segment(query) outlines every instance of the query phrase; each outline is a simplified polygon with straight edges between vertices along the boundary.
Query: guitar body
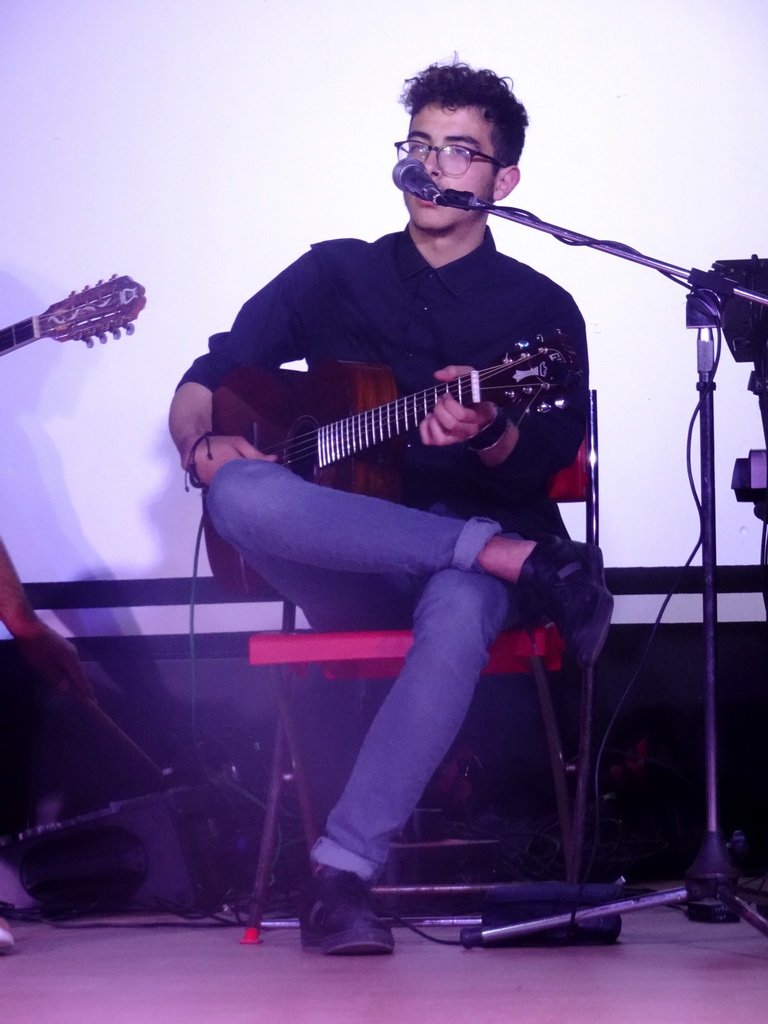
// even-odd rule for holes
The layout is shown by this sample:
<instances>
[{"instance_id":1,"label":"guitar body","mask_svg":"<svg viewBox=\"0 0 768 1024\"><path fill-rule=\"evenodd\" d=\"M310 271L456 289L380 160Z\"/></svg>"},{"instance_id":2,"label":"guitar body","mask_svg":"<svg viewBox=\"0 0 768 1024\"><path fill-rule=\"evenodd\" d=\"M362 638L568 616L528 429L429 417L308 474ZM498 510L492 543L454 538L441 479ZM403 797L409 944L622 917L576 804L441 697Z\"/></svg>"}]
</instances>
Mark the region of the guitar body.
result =
<instances>
[{"instance_id":1,"label":"guitar body","mask_svg":"<svg viewBox=\"0 0 768 1024\"><path fill-rule=\"evenodd\" d=\"M358 363L331 361L307 372L288 370L269 371L259 367L241 367L232 372L213 393L213 430L215 434L243 436L261 451L281 450L299 437L313 438L318 427L394 401L397 396L395 383L389 368ZM292 461L291 468L305 479L336 489L398 501L400 494L398 463L401 438L395 439L325 466L318 465L317 446L311 439L301 457ZM213 574L227 590L243 597L264 598L265 584L230 545L221 539L204 510L204 526L207 551Z\"/></svg>"},{"instance_id":2,"label":"guitar body","mask_svg":"<svg viewBox=\"0 0 768 1024\"><path fill-rule=\"evenodd\" d=\"M309 372L286 370L269 371L258 367L241 367L231 373L213 394L213 431L217 434L236 434L244 437L262 451L279 450L296 438L312 435L317 428L392 401L396 398L396 387L389 368L358 363L330 361ZM396 445L387 443L322 467L318 465L316 445L308 441L306 453L292 462L291 468L305 479L341 490L399 500L399 485Z\"/></svg>"}]
</instances>

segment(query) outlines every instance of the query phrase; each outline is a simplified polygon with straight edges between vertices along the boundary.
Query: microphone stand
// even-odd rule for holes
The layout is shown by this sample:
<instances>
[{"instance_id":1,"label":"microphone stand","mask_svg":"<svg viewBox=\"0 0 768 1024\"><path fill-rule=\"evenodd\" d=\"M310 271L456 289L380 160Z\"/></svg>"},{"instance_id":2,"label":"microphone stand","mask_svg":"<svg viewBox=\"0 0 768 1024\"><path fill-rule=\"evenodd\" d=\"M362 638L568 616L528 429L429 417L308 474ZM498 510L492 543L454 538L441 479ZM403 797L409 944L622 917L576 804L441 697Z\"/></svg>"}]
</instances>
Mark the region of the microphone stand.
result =
<instances>
[{"instance_id":1,"label":"microphone stand","mask_svg":"<svg viewBox=\"0 0 768 1024\"><path fill-rule=\"evenodd\" d=\"M737 872L722 838L719 823L717 762L717 642L716 542L714 444L714 330L721 327L720 300L734 295L767 306L768 296L742 287L713 271L687 270L644 255L621 243L596 239L546 222L521 209L494 206L467 192L447 190L434 199L435 204L470 210L477 209L550 234L566 244L587 246L651 268L688 287L686 326L697 330L697 355L700 433L701 539L703 576L703 623L705 642L704 731L706 827L698 854L686 873L683 886L647 895L584 908L536 920L492 928L463 928L460 941L466 947L489 945L533 933L575 924L580 921L657 906L672 905L710 898L720 901L768 937L768 922L736 893Z\"/></svg>"}]
</instances>

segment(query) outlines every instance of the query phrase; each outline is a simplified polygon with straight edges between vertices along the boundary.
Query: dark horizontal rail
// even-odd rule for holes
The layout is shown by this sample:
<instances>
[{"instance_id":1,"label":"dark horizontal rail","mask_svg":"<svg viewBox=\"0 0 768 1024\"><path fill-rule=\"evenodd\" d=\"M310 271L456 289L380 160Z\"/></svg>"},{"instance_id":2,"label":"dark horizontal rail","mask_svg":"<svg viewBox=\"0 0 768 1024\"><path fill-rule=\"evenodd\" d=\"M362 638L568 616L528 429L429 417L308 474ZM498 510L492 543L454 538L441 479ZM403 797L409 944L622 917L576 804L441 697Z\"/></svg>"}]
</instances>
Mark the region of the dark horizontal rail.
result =
<instances>
[{"instance_id":1,"label":"dark horizontal rail","mask_svg":"<svg viewBox=\"0 0 768 1024\"><path fill-rule=\"evenodd\" d=\"M192 596L192 579L184 577L172 578L117 580L83 580L63 582L40 582L25 584L25 590L34 608L55 610L60 609L144 607L189 604ZM666 594L676 582L675 594L701 593L703 588L703 571L701 567L680 568L670 567L627 567L606 570L608 587L615 596ZM719 593L761 593L766 585L766 573L760 566L720 566L716 572L716 588ZM233 596L212 577L201 577L196 581L194 593L196 604L243 603L281 600L276 591L266 585L251 597Z\"/></svg>"},{"instance_id":2,"label":"dark horizontal rail","mask_svg":"<svg viewBox=\"0 0 768 1024\"><path fill-rule=\"evenodd\" d=\"M25 583L25 590L34 608L44 609L147 607L190 604L193 592L193 582L189 577L173 578L119 580L83 580L64 582ZM279 594L267 585L249 597L231 594L212 577L201 577L194 584L195 603L200 604L281 601Z\"/></svg>"}]
</instances>

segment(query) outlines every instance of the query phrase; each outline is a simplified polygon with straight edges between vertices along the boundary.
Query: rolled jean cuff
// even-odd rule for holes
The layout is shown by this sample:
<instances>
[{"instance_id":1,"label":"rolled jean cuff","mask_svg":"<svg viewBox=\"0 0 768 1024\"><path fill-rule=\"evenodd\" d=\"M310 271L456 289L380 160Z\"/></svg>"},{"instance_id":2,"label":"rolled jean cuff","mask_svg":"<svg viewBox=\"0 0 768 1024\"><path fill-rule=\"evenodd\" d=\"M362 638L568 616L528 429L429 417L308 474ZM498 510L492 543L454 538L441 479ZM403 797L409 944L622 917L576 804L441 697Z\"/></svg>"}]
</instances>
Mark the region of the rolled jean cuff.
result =
<instances>
[{"instance_id":1,"label":"rolled jean cuff","mask_svg":"<svg viewBox=\"0 0 768 1024\"><path fill-rule=\"evenodd\" d=\"M314 845L311 852L311 859L316 863L340 870L353 872L365 881L370 881L381 872L381 866L357 854L348 850L326 836L321 836Z\"/></svg>"},{"instance_id":2,"label":"rolled jean cuff","mask_svg":"<svg viewBox=\"0 0 768 1024\"><path fill-rule=\"evenodd\" d=\"M488 519L476 517L469 520L465 523L456 543L453 554L452 567L465 571L482 571L476 564L477 557L492 537L502 533L502 528L498 522Z\"/></svg>"}]
</instances>

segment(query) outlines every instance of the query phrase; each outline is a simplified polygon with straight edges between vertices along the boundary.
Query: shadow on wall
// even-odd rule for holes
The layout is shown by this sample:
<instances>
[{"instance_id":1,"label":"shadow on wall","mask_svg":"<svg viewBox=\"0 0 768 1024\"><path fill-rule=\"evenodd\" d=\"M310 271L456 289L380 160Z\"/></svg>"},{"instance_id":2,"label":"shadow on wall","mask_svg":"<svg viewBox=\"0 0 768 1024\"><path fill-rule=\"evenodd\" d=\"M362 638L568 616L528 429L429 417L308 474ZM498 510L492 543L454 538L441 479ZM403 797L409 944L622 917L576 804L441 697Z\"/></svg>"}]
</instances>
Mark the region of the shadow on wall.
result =
<instances>
[{"instance_id":1,"label":"shadow on wall","mask_svg":"<svg viewBox=\"0 0 768 1024\"><path fill-rule=\"evenodd\" d=\"M71 348L81 343L61 345L50 339L41 339L0 356L0 423L3 433L5 458L0 462L0 487L5 499L0 510L0 532L23 579L53 582L70 577L69 566L89 566L89 578L113 579L84 534L67 491L59 453L47 431L47 420L77 417L84 362L74 358ZM22 744L42 764L60 766L37 777L26 813L26 827L71 814L97 809L110 800L146 792L147 776L116 778L109 768L109 736L76 706L75 699L54 700L42 693L34 714L23 698L10 705L10 728L28 733ZM86 662L86 669L103 707L141 747L150 746L161 764L165 761L162 735L178 711L162 687L153 660L142 652L140 638L128 655L107 653ZM0 327L10 326L42 311L65 296L50 294L42 298L10 274L0 272ZM83 635L136 635L139 631L129 609L99 609L85 613L63 610L58 615L76 639ZM52 751L67 745L66 772ZM88 464L88 450L77 454Z\"/></svg>"}]
</instances>

